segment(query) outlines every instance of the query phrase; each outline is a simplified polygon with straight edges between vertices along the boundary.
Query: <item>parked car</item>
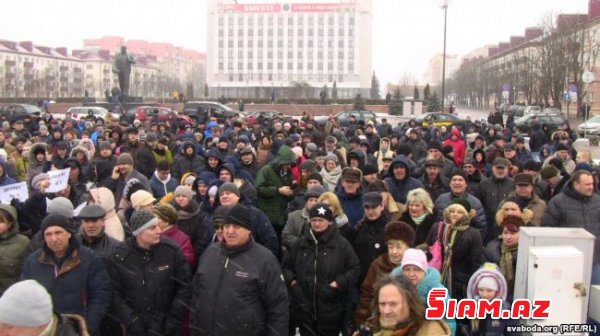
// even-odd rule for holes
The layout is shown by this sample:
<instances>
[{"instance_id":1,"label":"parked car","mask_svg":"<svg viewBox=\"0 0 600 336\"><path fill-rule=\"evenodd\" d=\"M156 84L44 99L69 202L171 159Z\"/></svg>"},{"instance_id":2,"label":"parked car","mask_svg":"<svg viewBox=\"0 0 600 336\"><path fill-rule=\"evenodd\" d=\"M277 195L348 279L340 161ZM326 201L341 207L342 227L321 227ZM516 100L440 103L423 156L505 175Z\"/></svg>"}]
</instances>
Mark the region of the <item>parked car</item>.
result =
<instances>
[{"instance_id":1,"label":"parked car","mask_svg":"<svg viewBox=\"0 0 600 336\"><path fill-rule=\"evenodd\" d=\"M134 115L136 120L137 119L142 121L149 117L154 119L158 122L165 121L170 121L177 118L177 111L166 107L158 106L138 106L126 111L130 115Z\"/></svg>"},{"instance_id":2,"label":"parked car","mask_svg":"<svg viewBox=\"0 0 600 336\"><path fill-rule=\"evenodd\" d=\"M527 106L524 112L524 114L532 114L541 113L541 107L537 106Z\"/></svg>"},{"instance_id":3,"label":"parked car","mask_svg":"<svg viewBox=\"0 0 600 336\"><path fill-rule=\"evenodd\" d=\"M577 128L577 133L578 133L580 137L584 137L586 134L589 135L593 135L597 136L600 135L600 115L597 115L580 124Z\"/></svg>"},{"instance_id":4,"label":"parked car","mask_svg":"<svg viewBox=\"0 0 600 336\"><path fill-rule=\"evenodd\" d=\"M6 117L8 119L12 122L18 120L22 120L28 115L39 114L42 118L44 114L41 109L34 105L24 104L16 104L10 103L8 104L4 104L0 105L0 116Z\"/></svg>"},{"instance_id":5,"label":"parked car","mask_svg":"<svg viewBox=\"0 0 600 336\"><path fill-rule=\"evenodd\" d=\"M374 124L374 125L378 123L376 114L371 111L357 111L351 110L353 111L344 111L340 112L334 116L340 126L345 127L350 123L350 117L353 116L355 117L357 121L363 120L365 123L370 119ZM327 116L318 116L320 117L315 117L315 121L318 126L324 126L329 117Z\"/></svg>"},{"instance_id":6,"label":"parked car","mask_svg":"<svg viewBox=\"0 0 600 336\"><path fill-rule=\"evenodd\" d=\"M244 116L245 120L252 117L258 119L268 120L270 121L278 117L280 121L285 122L292 121L293 117L289 115L286 115L278 111L270 110L257 110L259 111L254 111L250 112Z\"/></svg>"},{"instance_id":7,"label":"parked car","mask_svg":"<svg viewBox=\"0 0 600 336\"><path fill-rule=\"evenodd\" d=\"M427 113L420 116L415 119L416 123L423 128L427 128L432 125L439 127L444 126L448 127L455 126L459 127L466 124L466 120L461 119L454 115L446 113L433 112L431 113Z\"/></svg>"},{"instance_id":8,"label":"parked car","mask_svg":"<svg viewBox=\"0 0 600 336\"><path fill-rule=\"evenodd\" d=\"M189 116L193 119L201 121L206 121L209 117L213 117L217 119L217 122L221 124L225 122L227 118L238 116L239 117L243 116L241 112L233 109L225 105L218 102L202 101L189 101L184 104L183 113Z\"/></svg>"},{"instance_id":9,"label":"parked car","mask_svg":"<svg viewBox=\"0 0 600 336\"><path fill-rule=\"evenodd\" d=\"M562 114L550 113L540 113L538 114L527 114L520 118L515 121L515 125L519 130L520 134L527 134L531 127L532 121L537 119L538 123L541 125L547 125L551 132L565 125L565 120Z\"/></svg>"},{"instance_id":10,"label":"parked car","mask_svg":"<svg viewBox=\"0 0 600 336\"><path fill-rule=\"evenodd\" d=\"M80 106L78 107L72 107L67 110L66 113L70 113L74 119L80 119L78 118L89 116L90 114L97 118L101 118L105 121L109 121L114 117L118 118L120 115L113 113L109 112L106 108L102 107L93 106L85 107ZM52 118L60 120L64 119L65 115L64 113L52 113Z\"/></svg>"},{"instance_id":11,"label":"parked car","mask_svg":"<svg viewBox=\"0 0 600 336\"><path fill-rule=\"evenodd\" d=\"M547 107L549 108L544 108L541 112L541 113L546 114L562 114L561 110L559 108L553 107Z\"/></svg>"}]
</instances>

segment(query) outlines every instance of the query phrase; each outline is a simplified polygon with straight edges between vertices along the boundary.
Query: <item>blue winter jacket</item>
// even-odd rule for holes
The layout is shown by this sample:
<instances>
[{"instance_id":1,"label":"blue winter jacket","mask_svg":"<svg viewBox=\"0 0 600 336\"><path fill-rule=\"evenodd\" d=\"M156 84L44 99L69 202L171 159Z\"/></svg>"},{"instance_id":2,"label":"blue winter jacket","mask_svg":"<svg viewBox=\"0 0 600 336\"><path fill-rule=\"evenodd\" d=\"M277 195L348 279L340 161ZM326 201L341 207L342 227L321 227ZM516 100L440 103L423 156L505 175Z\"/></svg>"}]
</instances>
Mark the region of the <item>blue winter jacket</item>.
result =
<instances>
[{"instance_id":1,"label":"blue winter jacket","mask_svg":"<svg viewBox=\"0 0 600 336\"><path fill-rule=\"evenodd\" d=\"M391 194L396 202L399 203L405 204L407 195L411 190L418 188L422 188L423 186L421 182L418 179L411 177L410 164L406 157L403 155L397 155L394 159L388 171L388 175L384 180L388 187ZM406 177L401 181L396 178L394 174L394 168L402 164L406 169Z\"/></svg>"}]
</instances>

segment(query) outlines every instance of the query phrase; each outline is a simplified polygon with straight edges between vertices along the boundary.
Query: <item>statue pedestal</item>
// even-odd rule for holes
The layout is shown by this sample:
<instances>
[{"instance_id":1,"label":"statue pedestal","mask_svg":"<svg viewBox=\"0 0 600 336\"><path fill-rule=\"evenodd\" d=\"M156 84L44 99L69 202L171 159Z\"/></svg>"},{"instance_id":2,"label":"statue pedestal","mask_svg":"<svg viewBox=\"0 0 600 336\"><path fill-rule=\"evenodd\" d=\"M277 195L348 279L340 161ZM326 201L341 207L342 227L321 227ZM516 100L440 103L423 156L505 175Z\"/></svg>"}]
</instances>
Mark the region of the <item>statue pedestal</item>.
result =
<instances>
[{"instance_id":1,"label":"statue pedestal","mask_svg":"<svg viewBox=\"0 0 600 336\"><path fill-rule=\"evenodd\" d=\"M121 98L123 103L142 103L143 101L143 97L139 96L125 96Z\"/></svg>"}]
</instances>

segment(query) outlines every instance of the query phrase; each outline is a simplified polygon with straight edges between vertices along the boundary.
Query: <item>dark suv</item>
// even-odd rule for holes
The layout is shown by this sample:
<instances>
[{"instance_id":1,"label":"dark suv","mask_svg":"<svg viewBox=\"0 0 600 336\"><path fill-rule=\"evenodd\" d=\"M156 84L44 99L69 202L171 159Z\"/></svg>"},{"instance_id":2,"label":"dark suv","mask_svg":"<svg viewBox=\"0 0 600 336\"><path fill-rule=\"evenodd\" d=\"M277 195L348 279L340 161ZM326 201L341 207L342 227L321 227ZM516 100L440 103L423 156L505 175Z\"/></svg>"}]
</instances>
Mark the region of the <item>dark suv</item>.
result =
<instances>
[{"instance_id":1,"label":"dark suv","mask_svg":"<svg viewBox=\"0 0 600 336\"><path fill-rule=\"evenodd\" d=\"M240 116L241 113L225 105L218 102L200 101L190 101L185 103L183 109L183 113L189 116L193 119L200 121L207 121L208 117L213 117L217 119L217 122L221 124L225 122L227 118L236 116Z\"/></svg>"},{"instance_id":2,"label":"dark suv","mask_svg":"<svg viewBox=\"0 0 600 336\"><path fill-rule=\"evenodd\" d=\"M515 121L515 126L519 129L519 133L523 134L529 132L531 128L532 121L536 119L540 125L547 125L551 132L565 125L565 120L562 114L549 114L539 113L537 114L527 114L520 118Z\"/></svg>"}]
</instances>

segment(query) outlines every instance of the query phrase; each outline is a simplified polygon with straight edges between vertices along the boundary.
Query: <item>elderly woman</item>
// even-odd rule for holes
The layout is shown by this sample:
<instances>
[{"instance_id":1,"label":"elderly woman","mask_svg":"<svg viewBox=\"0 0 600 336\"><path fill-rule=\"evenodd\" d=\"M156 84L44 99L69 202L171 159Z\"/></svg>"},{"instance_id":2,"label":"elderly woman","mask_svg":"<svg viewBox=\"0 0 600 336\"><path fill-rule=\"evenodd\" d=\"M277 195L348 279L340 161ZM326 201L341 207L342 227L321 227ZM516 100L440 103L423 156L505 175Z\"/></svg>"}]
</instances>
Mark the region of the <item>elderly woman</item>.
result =
<instances>
[{"instance_id":1,"label":"elderly woman","mask_svg":"<svg viewBox=\"0 0 600 336\"><path fill-rule=\"evenodd\" d=\"M445 288L441 281L441 275L436 269L428 266L426 253L419 249L412 249L412 248L405 251L402 259L401 265L393 270L391 274L394 276L404 275L412 284L416 286L418 292L423 302L427 302L428 293L435 288ZM444 319L452 331L453 336L456 332L456 321L453 319Z\"/></svg>"},{"instance_id":2,"label":"elderly woman","mask_svg":"<svg viewBox=\"0 0 600 336\"><path fill-rule=\"evenodd\" d=\"M355 313L355 325L359 326L364 324L371 314L370 306L373 299L374 282L381 277L390 273L403 259L404 252L414 245L415 233L413 229L406 223L398 221L393 221L386 224L384 231L387 251L372 262L369 268L365 279L361 285L359 303Z\"/></svg>"},{"instance_id":3,"label":"elderly woman","mask_svg":"<svg viewBox=\"0 0 600 336\"><path fill-rule=\"evenodd\" d=\"M385 276L377 282L374 292L374 301L372 306L375 312L375 316L370 319L366 324L373 336L402 335L428 336L431 335L451 335L451 330L445 322L440 320L426 320L425 315L426 309L415 287L406 277L402 276L395 277L389 276ZM358 331L352 336L358 336L362 334Z\"/></svg>"},{"instance_id":4,"label":"elderly woman","mask_svg":"<svg viewBox=\"0 0 600 336\"><path fill-rule=\"evenodd\" d=\"M426 240L428 246L432 246L438 239L442 244L443 263L442 268L442 283L450 290L452 298L459 300L465 298L467 285L470 277L480 266L484 262L482 240L478 230L470 226L471 219L474 215L475 211L471 209L469 202L463 198L455 198L449 206L444 211L443 216L444 220L434 225L431 230ZM439 225L443 226L438 230Z\"/></svg>"},{"instance_id":5,"label":"elderly woman","mask_svg":"<svg viewBox=\"0 0 600 336\"><path fill-rule=\"evenodd\" d=\"M334 154L330 154L325 157L325 163L323 168L320 173L323 178L323 183L327 190L335 190L335 188L341 175L342 170L339 164L338 157Z\"/></svg>"},{"instance_id":6,"label":"elderly woman","mask_svg":"<svg viewBox=\"0 0 600 336\"><path fill-rule=\"evenodd\" d=\"M153 214L157 216L159 226L161 230L161 235L170 239L177 243L182 251L185 258L190 266L190 269L195 269L196 255L189 236L180 230L177 225L178 215L177 211L171 204L161 204L159 203L152 208Z\"/></svg>"},{"instance_id":7,"label":"elderly woman","mask_svg":"<svg viewBox=\"0 0 600 336\"><path fill-rule=\"evenodd\" d=\"M431 229L436 221L436 217L437 215L434 208L434 204L428 192L421 188L411 190L408 194L406 204L401 210L400 220L409 224L416 232L415 246L418 246L424 243Z\"/></svg>"}]
</instances>

